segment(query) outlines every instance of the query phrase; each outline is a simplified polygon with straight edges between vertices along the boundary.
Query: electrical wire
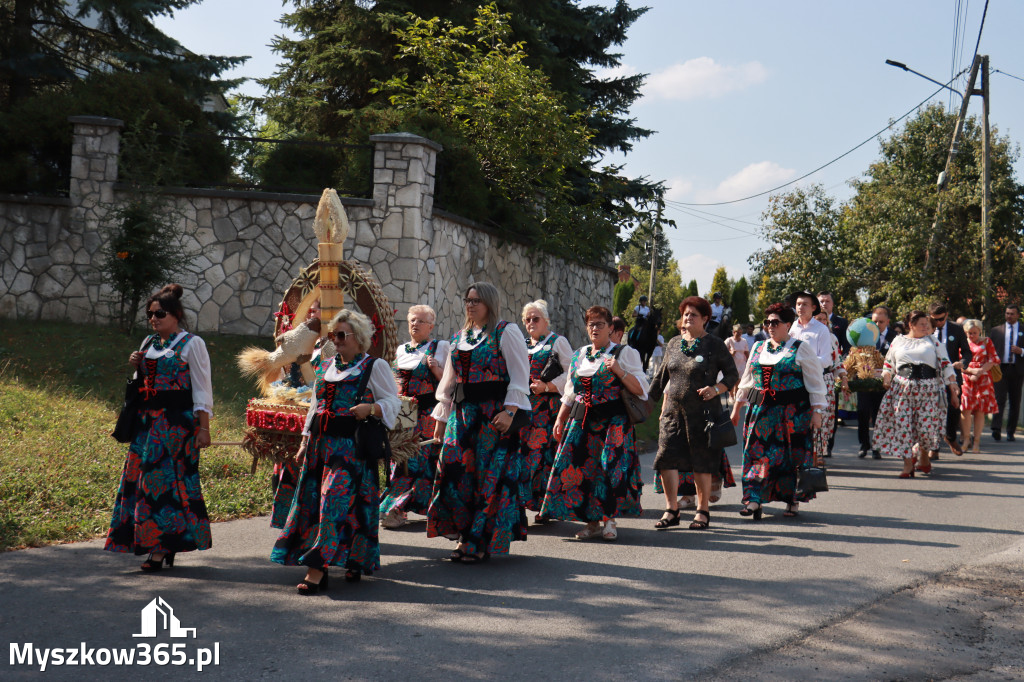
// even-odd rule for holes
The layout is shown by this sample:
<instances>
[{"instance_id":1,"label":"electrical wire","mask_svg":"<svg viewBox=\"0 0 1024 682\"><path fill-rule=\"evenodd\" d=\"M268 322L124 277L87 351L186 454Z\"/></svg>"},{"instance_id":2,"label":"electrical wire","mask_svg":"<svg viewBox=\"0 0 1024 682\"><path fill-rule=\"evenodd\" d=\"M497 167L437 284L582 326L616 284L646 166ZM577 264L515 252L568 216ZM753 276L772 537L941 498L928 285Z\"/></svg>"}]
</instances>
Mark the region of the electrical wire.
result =
<instances>
[{"instance_id":1,"label":"electrical wire","mask_svg":"<svg viewBox=\"0 0 1024 682\"><path fill-rule=\"evenodd\" d=\"M790 181L764 191L738 199L719 202L674 202L675 205L691 207L696 206L718 206L738 203L763 196L796 183L834 164L865 145L873 141L918 110L946 88L950 83L946 83L914 107L898 118L892 121L887 126L839 156L804 174Z\"/></svg>"},{"instance_id":2,"label":"electrical wire","mask_svg":"<svg viewBox=\"0 0 1024 682\"><path fill-rule=\"evenodd\" d=\"M980 41L982 36L982 33L987 15L987 11L989 4L989 0L986 0L984 8L980 26L973 57L972 58L972 63L977 56L980 45Z\"/></svg>"},{"instance_id":3,"label":"electrical wire","mask_svg":"<svg viewBox=\"0 0 1024 682\"><path fill-rule=\"evenodd\" d=\"M1020 81L1024 82L1024 78L1019 77L1017 76L995 68L992 72L993 74L998 73Z\"/></svg>"}]
</instances>

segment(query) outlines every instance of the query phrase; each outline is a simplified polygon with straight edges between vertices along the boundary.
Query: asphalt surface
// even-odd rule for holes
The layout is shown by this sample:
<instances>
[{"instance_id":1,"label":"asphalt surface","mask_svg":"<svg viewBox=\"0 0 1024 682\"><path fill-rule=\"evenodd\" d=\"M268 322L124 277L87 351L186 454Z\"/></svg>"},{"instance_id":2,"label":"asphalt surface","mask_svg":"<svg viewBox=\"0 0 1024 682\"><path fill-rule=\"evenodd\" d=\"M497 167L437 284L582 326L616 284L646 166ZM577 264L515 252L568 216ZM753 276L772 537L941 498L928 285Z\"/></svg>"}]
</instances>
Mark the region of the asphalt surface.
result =
<instances>
[{"instance_id":1,"label":"asphalt surface","mask_svg":"<svg viewBox=\"0 0 1024 682\"><path fill-rule=\"evenodd\" d=\"M103 552L101 540L0 554L0 679L119 679L174 676L223 679L288 678L305 680L498 679L618 680L721 679L1024 679L1024 436L1015 443L983 441L984 454L955 458L945 450L931 477L898 480L899 461L856 458L855 426L840 429L829 475L831 490L803 507L797 519L782 518L783 505L771 504L761 523L738 517L740 488L727 489L707 532L652 529L664 503L645 485L643 519L620 520L617 543L572 541L577 524L557 523L531 528L529 542L513 544L512 554L474 567L445 562L453 542L426 538L422 521L381 533L383 570L355 585L338 580L324 596L302 597L294 589L304 570L273 564L267 559L276 536L265 517L214 525L212 550L179 556L176 567L151 576L138 572L139 558ZM68 665L26 663L27 643L38 649L94 650L133 647L181 644L182 666ZM171 606L182 627L197 629L195 639L141 638L141 610L157 596ZM189 663L202 647L219 656L199 674ZM644 458L645 482L651 483L653 453ZM729 452L738 479L739 449Z\"/></svg>"}]
</instances>

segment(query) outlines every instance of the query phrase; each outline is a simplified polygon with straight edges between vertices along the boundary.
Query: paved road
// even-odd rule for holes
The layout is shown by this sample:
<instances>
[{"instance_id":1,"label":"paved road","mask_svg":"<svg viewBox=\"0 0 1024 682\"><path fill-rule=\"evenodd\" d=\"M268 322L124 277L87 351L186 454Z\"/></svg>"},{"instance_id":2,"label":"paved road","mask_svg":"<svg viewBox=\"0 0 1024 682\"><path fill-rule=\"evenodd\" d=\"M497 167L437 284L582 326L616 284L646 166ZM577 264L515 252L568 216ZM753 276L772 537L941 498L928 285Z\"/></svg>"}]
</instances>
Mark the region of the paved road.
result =
<instances>
[{"instance_id":1,"label":"paved road","mask_svg":"<svg viewBox=\"0 0 1024 682\"><path fill-rule=\"evenodd\" d=\"M219 665L208 667L201 676L231 679L496 679L620 680L625 679L1021 679L1024 675L1024 485L1024 437L1016 444L984 442L987 453L956 458L944 453L931 478L897 479L898 462L855 458L855 428L841 428L830 472L831 491L804 508L799 519L784 519L777 504L760 524L738 517L740 490L731 488L714 510L711 532L654 531L661 503L646 486L644 519L622 520L617 544L568 540L577 525L562 523L531 530L529 542L513 544L513 554L476 567L444 562L451 543L425 537L422 522L382 534L383 571L355 586L338 581L324 597L306 598L294 593L302 569L280 567L267 560L275 535L264 518L215 525L213 550L181 557L179 565L158 575L140 575L134 558L102 552L98 541L0 554L0 640L5 643L0 678L38 677L28 665L12 664L10 644L50 647L119 648L145 643L187 643L187 653L219 645ZM159 595L171 606L182 627L196 627L196 639L140 639L140 610ZM165 674L156 667L47 667L46 679L122 679ZM191 669L175 668L172 674L193 676Z\"/></svg>"}]
</instances>

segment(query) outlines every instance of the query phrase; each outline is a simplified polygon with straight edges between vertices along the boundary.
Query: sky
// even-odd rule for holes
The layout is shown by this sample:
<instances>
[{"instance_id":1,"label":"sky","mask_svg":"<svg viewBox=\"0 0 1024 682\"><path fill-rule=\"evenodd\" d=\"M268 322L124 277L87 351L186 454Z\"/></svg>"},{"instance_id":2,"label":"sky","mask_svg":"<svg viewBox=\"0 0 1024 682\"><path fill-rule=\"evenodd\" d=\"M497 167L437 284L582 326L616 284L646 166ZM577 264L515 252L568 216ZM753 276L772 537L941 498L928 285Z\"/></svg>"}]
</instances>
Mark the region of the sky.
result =
<instances>
[{"instance_id":1,"label":"sky","mask_svg":"<svg viewBox=\"0 0 1024 682\"><path fill-rule=\"evenodd\" d=\"M971 64L986 4L983 0L860 0L856 2L732 0L648 0L629 4L651 8L630 29L621 51L621 72L648 74L643 96L630 111L640 126L657 131L624 157L609 157L608 162L624 163L626 174L664 181L669 188L667 215L678 223L667 235L684 280L696 279L701 293L708 291L715 268L724 265L732 278L750 274L749 255L772 246L759 237L761 216L768 204L768 195L742 200L802 176L847 153L843 158L798 183L819 183L840 202L850 197L849 181L862 175L878 157L877 133L926 100L959 109L960 98L946 89L929 98L939 87L916 75L885 64L889 58L944 83ZM157 23L159 27L195 53L251 56L247 63L228 75L253 79L272 75L279 59L268 47L274 35L284 32L278 21L288 7L275 0L206 0ZM990 123L1017 143L1024 139L1024 80L1023 1L990 0L977 53L989 55L992 71L990 86ZM981 117L982 98L973 97L968 112ZM250 80L239 89L257 95L260 87ZM966 74L952 84L961 93L966 85ZM1024 178L1024 161L1016 164L1017 180ZM597 0L582 0L582 4L614 4Z\"/></svg>"}]
</instances>

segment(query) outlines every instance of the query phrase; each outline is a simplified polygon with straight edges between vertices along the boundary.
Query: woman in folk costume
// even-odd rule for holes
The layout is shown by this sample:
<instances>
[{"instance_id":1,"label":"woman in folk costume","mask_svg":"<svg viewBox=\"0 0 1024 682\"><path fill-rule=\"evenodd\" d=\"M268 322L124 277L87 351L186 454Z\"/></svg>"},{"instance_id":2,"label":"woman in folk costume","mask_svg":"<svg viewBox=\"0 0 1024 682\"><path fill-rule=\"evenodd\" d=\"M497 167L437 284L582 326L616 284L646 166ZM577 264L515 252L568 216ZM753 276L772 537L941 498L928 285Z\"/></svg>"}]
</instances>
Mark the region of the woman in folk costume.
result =
<instances>
[{"instance_id":1,"label":"woman in folk costume","mask_svg":"<svg viewBox=\"0 0 1024 682\"><path fill-rule=\"evenodd\" d=\"M640 517L642 513L640 498L642 483L633 427L621 398L623 390L647 399L648 385L637 350L611 342L612 316L608 308L593 306L586 313L587 330L592 343L577 350L570 361L569 380L554 427L554 436L560 441L541 512L546 518L579 520L588 524L574 536L581 540L600 538L610 542L617 539L616 517Z\"/></svg>"},{"instance_id":2,"label":"woman in folk costume","mask_svg":"<svg viewBox=\"0 0 1024 682\"><path fill-rule=\"evenodd\" d=\"M300 467L294 495L283 529L272 550L271 561L285 565L301 565L307 568L305 578L296 586L300 595L315 595L328 587L328 566L341 566L346 569L345 581L356 582L380 567L378 467L375 459L368 459L369 452L359 447L354 436L359 423L370 418L379 419L392 428L401 406L393 375L386 362L366 355L374 331L370 320L361 313L346 309L339 312L328 325L328 335L337 350L337 356L320 361L314 388L315 396L309 411L298 456Z\"/></svg>"},{"instance_id":3,"label":"woman in folk costume","mask_svg":"<svg viewBox=\"0 0 1024 682\"><path fill-rule=\"evenodd\" d=\"M104 550L150 556L139 566L143 571L154 572L173 565L176 553L209 549L212 543L208 516L202 494L199 473L199 450L210 445L209 421L213 402L209 354L202 339L179 329L185 314L180 300L184 291L180 285L170 283L146 301L146 315L154 332L128 360L143 379L142 398L133 421L133 433L115 502L112 520Z\"/></svg>"},{"instance_id":4,"label":"woman in folk costume","mask_svg":"<svg viewBox=\"0 0 1024 682\"><path fill-rule=\"evenodd\" d=\"M538 512L534 522L540 524L548 521L540 512L558 443L552 432L565 387L568 369L573 350L566 338L551 331L547 301L537 300L525 305L521 315L528 335L527 344L530 361L530 386L531 420L521 437L521 453L526 463L523 498L527 509Z\"/></svg>"},{"instance_id":5,"label":"woman in folk costume","mask_svg":"<svg viewBox=\"0 0 1024 682\"><path fill-rule=\"evenodd\" d=\"M732 422L738 426L743 404L750 403L743 430L743 500L745 507L739 514L761 520L765 503L782 500L787 506L783 516L797 517L799 503L813 499L814 494L799 495L796 490L798 468L815 462L813 431L822 427L827 400L826 392L833 389L824 382L822 365L811 345L790 336L790 329L796 319L794 310L780 302L766 308L764 327L769 332L769 340L756 342L739 384L732 412Z\"/></svg>"},{"instance_id":6,"label":"woman in folk costume","mask_svg":"<svg viewBox=\"0 0 1024 682\"><path fill-rule=\"evenodd\" d=\"M431 413L437 402L435 394L449 355L449 341L431 338L437 313L428 305L413 305L408 312L409 343L398 347L394 370L399 386L399 395L415 398L418 405L416 432L421 440L433 440L436 425ZM386 528L397 528L407 523L407 512L425 515L429 506L434 482L439 445L431 444L423 447L404 463L392 462L390 483L380 506L381 524Z\"/></svg>"},{"instance_id":7,"label":"woman in folk costume","mask_svg":"<svg viewBox=\"0 0 1024 682\"><path fill-rule=\"evenodd\" d=\"M491 554L508 554L511 541L526 540L526 515L522 497L523 461L520 455L520 429L529 422L529 363L525 340L518 326L499 319L501 304L498 290L488 282L475 282L467 288L464 299L466 315L463 328L453 337L451 355L437 391L438 404L432 413L437 421L435 436L443 440L431 503L428 512L428 537L444 536L460 542L449 557L452 561L473 564L486 560Z\"/></svg>"},{"instance_id":8,"label":"woman in folk costume","mask_svg":"<svg viewBox=\"0 0 1024 682\"><path fill-rule=\"evenodd\" d=\"M946 345L937 341L932 335L933 329L928 314L915 309L909 316L909 332L892 340L883 365L882 380L887 390L879 409L874 438L874 447L884 455L890 454L903 459L903 471L899 474L900 478L914 478L916 460L918 470L926 474L932 471L930 453L937 453L940 441L944 434L947 415L947 386L959 405L960 395L954 368L950 361Z\"/></svg>"}]
</instances>

